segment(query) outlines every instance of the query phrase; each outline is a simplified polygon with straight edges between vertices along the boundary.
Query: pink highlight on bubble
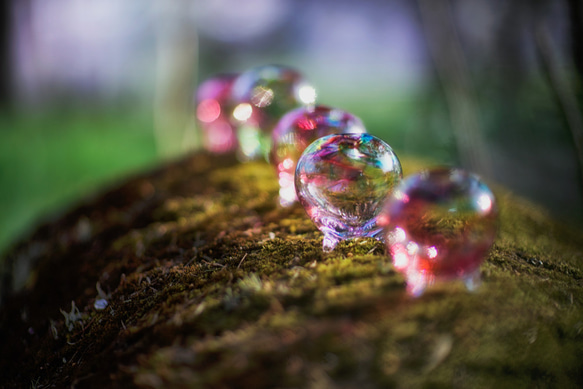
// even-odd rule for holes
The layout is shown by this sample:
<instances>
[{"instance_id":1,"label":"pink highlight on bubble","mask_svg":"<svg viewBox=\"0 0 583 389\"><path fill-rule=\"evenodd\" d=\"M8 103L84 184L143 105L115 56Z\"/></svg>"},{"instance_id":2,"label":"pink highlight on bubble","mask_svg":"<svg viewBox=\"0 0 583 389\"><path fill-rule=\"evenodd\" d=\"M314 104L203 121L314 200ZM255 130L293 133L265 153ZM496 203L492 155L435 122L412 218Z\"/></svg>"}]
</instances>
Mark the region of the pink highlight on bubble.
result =
<instances>
[{"instance_id":1,"label":"pink highlight on bubble","mask_svg":"<svg viewBox=\"0 0 583 389\"><path fill-rule=\"evenodd\" d=\"M215 153L224 153L232 151L236 149L238 145L237 137L230 116L232 115L233 107L230 97L232 86L237 75L233 74L219 74L211 77L202 82L199 86L196 93L196 106L195 113L197 124L202 134L203 147L208 151Z\"/></svg>"},{"instance_id":2,"label":"pink highlight on bubble","mask_svg":"<svg viewBox=\"0 0 583 389\"><path fill-rule=\"evenodd\" d=\"M288 170L293 168L295 164L295 163L292 158L285 158L281 165L283 169Z\"/></svg>"},{"instance_id":3,"label":"pink highlight on bubble","mask_svg":"<svg viewBox=\"0 0 583 389\"><path fill-rule=\"evenodd\" d=\"M211 151L218 153L225 153L233 150L237 145L236 139L233 135L233 130L229 122L222 120L217 120L209 124L208 130L211 135L206 138L206 147Z\"/></svg>"},{"instance_id":4,"label":"pink highlight on bubble","mask_svg":"<svg viewBox=\"0 0 583 389\"><path fill-rule=\"evenodd\" d=\"M409 256L407 250L404 245L400 244L396 244L391 247L390 251L393 258L393 263L394 267L398 270L403 270L407 268L409 264Z\"/></svg>"},{"instance_id":5,"label":"pink highlight on bubble","mask_svg":"<svg viewBox=\"0 0 583 389\"><path fill-rule=\"evenodd\" d=\"M198 104L196 112L197 112L197 119L205 123L210 123L218 119L221 113L221 109L220 105L218 101L214 99L207 99L202 101Z\"/></svg>"},{"instance_id":6,"label":"pink highlight on bubble","mask_svg":"<svg viewBox=\"0 0 583 389\"><path fill-rule=\"evenodd\" d=\"M316 129L317 125L317 123L313 120L303 118L297 121L297 127L302 130L312 130Z\"/></svg>"}]
</instances>

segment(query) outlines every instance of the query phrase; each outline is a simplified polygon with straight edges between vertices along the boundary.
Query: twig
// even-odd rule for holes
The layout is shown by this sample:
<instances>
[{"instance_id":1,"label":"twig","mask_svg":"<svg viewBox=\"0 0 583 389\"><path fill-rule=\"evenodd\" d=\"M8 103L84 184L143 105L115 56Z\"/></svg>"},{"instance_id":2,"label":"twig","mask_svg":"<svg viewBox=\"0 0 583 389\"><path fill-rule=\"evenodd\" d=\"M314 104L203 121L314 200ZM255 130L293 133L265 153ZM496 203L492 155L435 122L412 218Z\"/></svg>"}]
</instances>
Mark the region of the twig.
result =
<instances>
[{"instance_id":1,"label":"twig","mask_svg":"<svg viewBox=\"0 0 583 389\"><path fill-rule=\"evenodd\" d=\"M245 259L247 257L248 253L245 253L238 265L237 268L238 270Z\"/></svg>"},{"instance_id":2,"label":"twig","mask_svg":"<svg viewBox=\"0 0 583 389\"><path fill-rule=\"evenodd\" d=\"M207 260L202 260L202 262L208 265L212 265L211 266L224 268L226 265L215 262L213 259L205 255L203 255L203 259L204 258Z\"/></svg>"}]
</instances>

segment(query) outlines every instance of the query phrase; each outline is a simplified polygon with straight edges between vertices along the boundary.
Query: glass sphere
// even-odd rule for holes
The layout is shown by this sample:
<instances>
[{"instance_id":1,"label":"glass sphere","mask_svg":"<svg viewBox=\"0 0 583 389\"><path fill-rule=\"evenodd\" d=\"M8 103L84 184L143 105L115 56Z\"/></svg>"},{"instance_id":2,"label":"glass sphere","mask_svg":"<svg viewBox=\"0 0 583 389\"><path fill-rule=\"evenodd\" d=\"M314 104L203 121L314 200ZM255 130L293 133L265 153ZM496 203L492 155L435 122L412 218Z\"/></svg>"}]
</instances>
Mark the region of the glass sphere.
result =
<instances>
[{"instance_id":1,"label":"glass sphere","mask_svg":"<svg viewBox=\"0 0 583 389\"><path fill-rule=\"evenodd\" d=\"M497 222L497 209L494 196L488 187L476 176L460 169L439 168L422 172L408 177L398 186L389 198L379 219L379 223L385 227L385 240L396 270L405 274L409 292L416 296L422 294L428 285L433 284L435 280L460 278L464 280L469 289L475 289L480 282L479 267L495 238Z\"/></svg>"},{"instance_id":2,"label":"glass sphere","mask_svg":"<svg viewBox=\"0 0 583 389\"><path fill-rule=\"evenodd\" d=\"M291 68L277 65L268 65L254 68L242 73L235 81L232 91L232 99L234 104L233 121L237 129L240 148L239 153L242 160L256 159L261 156L268 157L271 144L271 134L274 127L281 117L287 112L295 108L315 103L316 94L315 89L307 83L299 72Z\"/></svg>"},{"instance_id":3,"label":"glass sphere","mask_svg":"<svg viewBox=\"0 0 583 389\"><path fill-rule=\"evenodd\" d=\"M308 146L298 161L295 176L295 185L298 198L309 216L320 231L324 234L323 247L324 251L332 251L340 240L361 237L373 237L378 238L382 228L377 225L377 219L385 199L402 178L401 164L389 145L380 139L368 134L339 134L322 137Z\"/></svg>"}]
</instances>

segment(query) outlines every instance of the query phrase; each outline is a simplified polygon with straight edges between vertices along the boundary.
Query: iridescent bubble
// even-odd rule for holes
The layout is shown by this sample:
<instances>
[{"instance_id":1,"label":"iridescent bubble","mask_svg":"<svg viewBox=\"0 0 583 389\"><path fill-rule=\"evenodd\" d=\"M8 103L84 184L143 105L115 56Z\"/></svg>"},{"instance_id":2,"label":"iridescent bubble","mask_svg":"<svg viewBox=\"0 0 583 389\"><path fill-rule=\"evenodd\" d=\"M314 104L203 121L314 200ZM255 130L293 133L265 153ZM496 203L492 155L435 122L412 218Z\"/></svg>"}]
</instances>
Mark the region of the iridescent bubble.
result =
<instances>
[{"instance_id":1,"label":"iridescent bubble","mask_svg":"<svg viewBox=\"0 0 583 389\"><path fill-rule=\"evenodd\" d=\"M298 198L308 214L319 230L324 234L323 247L324 251L332 251L340 240L358 237L371 237L380 238L382 228L377 225L377 218L382 208L383 202L396 185L402 180L402 170L399 160L389 145L380 139L368 134L339 134L326 136L315 141L307 147L298 162L295 175L295 185Z\"/></svg>"},{"instance_id":2,"label":"iridescent bubble","mask_svg":"<svg viewBox=\"0 0 583 389\"><path fill-rule=\"evenodd\" d=\"M440 168L423 172L406 178L395 190L389 198L379 219L379 224L385 226L385 239L396 269L406 275L408 292L415 296L422 294L426 288L437 280L462 279L470 291L478 287L480 280L479 267L495 238L496 232L497 209L494 196L488 187L476 176L460 169Z\"/></svg>"},{"instance_id":3,"label":"iridescent bubble","mask_svg":"<svg viewBox=\"0 0 583 389\"><path fill-rule=\"evenodd\" d=\"M271 134L274 127L282 116L287 112L297 107L314 104L316 96L315 89L305 81L300 73L293 69L286 67L274 65L269 65L251 69L241 74L235 81L232 91L232 98L234 103L233 118L237 130L240 147L240 157L244 160L254 159L263 156L267 158L271 144Z\"/></svg>"},{"instance_id":4,"label":"iridescent bubble","mask_svg":"<svg viewBox=\"0 0 583 389\"><path fill-rule=\"evenodd\" d=\"M196 114L197 124L202 132L202 137L203 147L210 152L221 153L233 151L237 148L238 144L235 128L231 121L233 106L230 100L231 96L231 88L237 76L236 74L220 74L207 79L199 85L196 94Z\"/></svg>"},{"instance_id":5,"label":"iridescent bubble","mask_svg":"<svg viewBox=\"0 0 583 389\"><path fill-rule=\"evenodd\" d=\"M366 133L365 127L360 119L345 111L324 106L311 106L298 108L289 112L283 116L274 129L272 136L272 145L270 158L277 170L280 187L279 198L281 206L288 206L294 203L297 199L294 181L294 176L298 159L307 146L317 139L327 135L345 133Z\"/></svg>"}]
</instances>

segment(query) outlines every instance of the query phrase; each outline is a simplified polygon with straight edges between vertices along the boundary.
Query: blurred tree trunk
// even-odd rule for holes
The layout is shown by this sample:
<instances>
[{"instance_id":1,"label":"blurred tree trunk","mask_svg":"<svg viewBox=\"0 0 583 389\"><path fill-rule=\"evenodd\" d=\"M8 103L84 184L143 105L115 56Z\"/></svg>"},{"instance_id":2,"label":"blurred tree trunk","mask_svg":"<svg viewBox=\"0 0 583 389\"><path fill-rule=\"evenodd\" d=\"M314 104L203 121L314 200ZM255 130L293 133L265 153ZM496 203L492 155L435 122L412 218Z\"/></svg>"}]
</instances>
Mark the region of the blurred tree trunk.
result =
<instances>
[{"instance_id":1,"label":"blurred tree trunk","mask_svg":"<svg viewBox=\"0 0 583 389\"><path fill-rule=\"evenodd\" d=\"M578 106L576 86L572 85L567 74L561 70L560 64L561 60L558 52L557 45L553 40L546 24L542 21L537 23L534 33L538 51L540 56L544 73L553 92L558 106L562 112L566 126L570 131L579 163L579 171L581 178L581 182L583 185L583 117Z\"/></svg>"},{"instance_id":2,"label":"blurred tree trunk","mask_svg":"<svg viewBox=\"0 0 583 389\"><path fill-rule=\"evenodd\" d=\"M155 105L155 138L159 155L166 158L170 158L197 147L196 135L191 134L194 130L191 118L191 106L194 85L197 77L198 59L198 36L197 31L189 15L191 3L187 2L165 2L159 1L155 3L157 7L156 33L157 55Z\"/></svg>"},{"instance_id":3,"label":"blurred tree trunk","mask_svg":"<svg viewBox=\"0 0 583 389\"><path fill-rule=\"evenodd\" d=\"M481 128L478 115L478 108L464 52L455 25L450 2L446 1L435 2L430 0L419 0L418 2L422 21L429 50L434 62L436 71L442 85L449 111L450 119L462 166L485 177L493 177L490 156Z\"/></svg>"}]
</instances>

